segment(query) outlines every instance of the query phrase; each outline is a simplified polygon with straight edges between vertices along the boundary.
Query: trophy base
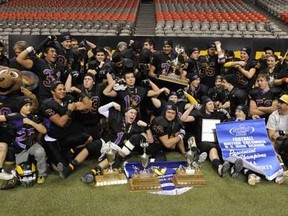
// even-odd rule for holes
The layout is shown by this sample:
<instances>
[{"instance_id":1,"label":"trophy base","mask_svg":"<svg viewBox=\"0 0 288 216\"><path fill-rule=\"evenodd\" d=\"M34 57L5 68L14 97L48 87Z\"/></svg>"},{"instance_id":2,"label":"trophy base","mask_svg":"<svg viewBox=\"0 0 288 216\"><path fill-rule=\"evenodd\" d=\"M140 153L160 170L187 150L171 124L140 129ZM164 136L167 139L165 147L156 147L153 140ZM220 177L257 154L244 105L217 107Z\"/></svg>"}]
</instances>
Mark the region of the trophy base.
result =
<instances>
[{"instance_id":1,"label":"trophy base","mask_svg":"<svg viewBox=\"0 0 288 216\"><path fill-rule=\"evenodd\" d=\"M173 177L173 183L174 183L176 187L197 187L206 186L206 181L203 177L203 174L199 171L195 171L195 173L193 174L189 174L189 171L188 173L184 170L178 170L180 169L176 170L176 174Z\"/></svg>"},{"instance_id":2,"label":"trophy base","mask_svg":"<svg viewBox=\"0 0 288 216\"><path fill-rule=\"evenodd\" d=\"M178 77L171 76L167 75L160 75L159 78L159 80L165 81L177 84L186 86L188 83L188 81L183 79L181 79Z\"/></svg>"},{"instance_id":3,"label":"trophy base","mask_svg":"<svg viewBox=\"0 0 288 216\"><path fill-rule=\"evenodd\" d=\"M103 175L99 175L95 177L96 182L95 186L105 186L114 185L127 184L127 182L128 182L126 177L125 174L118 170L113 170L113 172L111 172L108 170L104 170L103 173Z\"/></svg>"},{"instance_id":4,"label":"trophy base","mask_svg":"<svg viewBox=\"0 0 288 216\"><path fill-rule=\"evenodd\" d=\"M157 191L161 190L161 186L158 178L156 175L149 173L144 173L142 174L133 174L131 178L128 183L129 189L131 191L136 191L134 192L143 191Z\"/></svg>"}]
</instances>

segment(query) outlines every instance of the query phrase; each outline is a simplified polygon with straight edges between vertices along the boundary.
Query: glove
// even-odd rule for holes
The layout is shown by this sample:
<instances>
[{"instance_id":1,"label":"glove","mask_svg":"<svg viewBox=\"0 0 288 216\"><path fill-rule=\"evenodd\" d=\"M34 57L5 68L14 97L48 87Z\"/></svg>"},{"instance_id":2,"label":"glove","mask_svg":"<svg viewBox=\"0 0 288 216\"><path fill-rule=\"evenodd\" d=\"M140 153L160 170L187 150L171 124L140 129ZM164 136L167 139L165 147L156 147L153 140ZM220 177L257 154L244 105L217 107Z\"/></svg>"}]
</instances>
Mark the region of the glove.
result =
<instances>
[{"instance_id":1,"label":"glove","mask_svg":"<svg viewBox=\"0 0 288 216\"><path fill-rule=\"evenodd\" d=\"M70 76L71 74L72 78L77 78L79 76L79 72L75 70L76 71L70 71Z\"/></svg>"},{"instance_id":2,"label":"glove","mask_svg":"<svg viewBox=\"0 0 288 216\"><path fill-rule=\"evenodd\" d=\"M48 38L51 40L57 40L57 36L53 35L49 35Z\"/></svg>"},{"instance_id":3,"label":"glove","mask_svg":"<svg viewBox=\"0 0 288 216\"><path fill-rule=\"evenodd\" d=\"M186 132L184 129L180 129L179 132L180 134L179 135L182 140L185 136L186 134Z\"/></svg>"},{"instance_id":4,"label":"glove","mask_svg":"<svg viewBox=\"0 0 288 216\"><path fill-rule=\"evenodd\" d=\"M225 109L221 108L220 110L219 108L219 112L221 112L225 115L229 114L227 113L229 112Z\"/></svg>"},{"instance_id":5,"label":"glove","mask_svg":"<svg viewBox=\"0 0 288 216\"><path fill-rule=\"evenodd\" d=\"M33 46L30 46L25 49L29 52L28 53L34 52L32 51L35 51Z\"/></svg>"},{"instance_id":6,"label":"glove","mask_svg":"<svg viewBox=\"0 0 288 216\"><path fill-rule=\"evenodd\" d=\"M176 93L178 98L182 98L184 95L184 90L182 89L178 89Z\"/></svg>"}]
</instances>

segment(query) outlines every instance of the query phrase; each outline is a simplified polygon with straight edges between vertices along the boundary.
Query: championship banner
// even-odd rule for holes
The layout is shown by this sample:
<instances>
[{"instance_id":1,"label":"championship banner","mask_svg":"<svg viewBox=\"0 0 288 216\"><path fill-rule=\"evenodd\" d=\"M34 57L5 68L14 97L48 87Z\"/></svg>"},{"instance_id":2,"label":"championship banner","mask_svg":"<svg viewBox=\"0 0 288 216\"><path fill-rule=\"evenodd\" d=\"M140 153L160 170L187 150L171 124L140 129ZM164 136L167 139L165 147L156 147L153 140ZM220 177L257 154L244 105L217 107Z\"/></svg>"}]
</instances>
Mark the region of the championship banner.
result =
<instances>
[{"instance_id":1,"label":"championship banner","mask_svg":"<svg viewBox=\"0 0 288 216\"><path fill-rule=\"evenodd\" d=\"M217 138L222 152L222 156L224 160L234 163L237 158L241 158L243 161L243 166L247 168L263 175L269 180L273 180L278 174L278 173L283 172L282 168L280 165L273 147L269 140L265 125L264 119L255 119L257 120L235 121L216 124L216 128Z\"/></svg>"}]
</instances>

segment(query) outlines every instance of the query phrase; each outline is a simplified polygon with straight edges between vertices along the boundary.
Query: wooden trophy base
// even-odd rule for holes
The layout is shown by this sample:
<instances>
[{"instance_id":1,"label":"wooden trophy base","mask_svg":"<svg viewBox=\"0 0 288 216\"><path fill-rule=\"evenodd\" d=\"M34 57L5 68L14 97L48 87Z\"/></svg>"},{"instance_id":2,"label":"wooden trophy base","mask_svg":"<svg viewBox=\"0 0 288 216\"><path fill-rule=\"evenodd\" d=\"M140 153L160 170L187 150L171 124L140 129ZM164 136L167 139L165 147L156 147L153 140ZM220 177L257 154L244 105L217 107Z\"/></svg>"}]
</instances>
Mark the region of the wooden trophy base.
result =
<instances>
[{"instance_id":1,"label":"wooden trophy base","mask_svg":"<svg viewBox=\"0 0 288 216\"><path fill-rule=\"evenodd\" d=\"M142 174L133 174L131 178L128 183L129 189L131 191L139 192L140 191L157 191L161 190L161 186L158 178L155 174L147 173Z\"/></svg>"},{"instance_id":2,"label":"wooden trophy base","mask_svg":"<svg viewBox=\"0 0 288 216\"><path fill-rule=\"evenodd\" d=\"M95 177L96 182L95 186L101 186L116 185L125 184L127 183L127 179L124 173L121 172L123 171L117 170L116 169L112 171L114 172L110 172L109 170L105 170L103 171L103 175L99 175Z\"/></svg>"},{"instance_id":3,"label":"wooden trophy base","mask_svg":"<svg viewBox=\"0 0 288 216\"><path fill-rule=\"evenodd\" d=\"M160 75L159 78L159 80L165 81L177 84L186 86L188 83L188 81L184 79L180 79L179 77L176 77L177 75L174 77L175 76L164 75Z\"/></svg>"},{"instance_id":4,"label":"wooden trophy base","mask_svg":"<svg viewBox=\"0 0 288 216\"><path fill-rule=\"evenodd\" d=\"M176 174L173 177L173 183L174 183L176 187L197 187L206 186L206 181L203 177L203 175L200 171L196 171L196 173L192 174L187 174L185 170L178 170L180 169L176 170Z\"/></svg>"}]
</instances>

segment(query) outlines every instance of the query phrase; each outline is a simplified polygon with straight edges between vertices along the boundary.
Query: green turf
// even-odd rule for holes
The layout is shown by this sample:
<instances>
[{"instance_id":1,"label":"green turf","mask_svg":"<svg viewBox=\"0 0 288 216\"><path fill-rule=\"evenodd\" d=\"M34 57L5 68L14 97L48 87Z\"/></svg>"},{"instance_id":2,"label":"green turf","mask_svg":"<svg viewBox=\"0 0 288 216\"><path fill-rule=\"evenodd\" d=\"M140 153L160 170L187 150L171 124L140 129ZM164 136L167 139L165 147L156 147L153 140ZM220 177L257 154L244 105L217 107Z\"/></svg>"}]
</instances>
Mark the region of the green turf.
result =
<instances>
[{"instance_id":1,"label":"green turf","mask_svg":"<svg viewBox=\"0 0 288 216\"><path fill-rule=\"evenodd\" d=\"M224 178L220 178L212 168L208 161L203 164L201 169L207 182L207 186L197 188L193 188L189 191L181 195L175 196L154 195L147 192L129 192L127 185L123 185L100 187L85 184L80 181L81 175L88 171L92 165L93 161L87 161L66 180L60 179L55 173L51 173L48 177L44 185L36 185L30 188L26 188L22 186L6 191L0 191L0 204L1 202L0 216L20 215L18 216L65 215L75 216L82 215L114 215L118 216L125 215L153 215L158 216L169 215L188 215L207 216L211 215L252 216L274 216L288 215L286 207L287 203L288 192L287 181L281 185L263 180L261 183L253 187L248 185L244 176L240 176L235 180L228 176ZM172 160L185 158L174 153L169 155L168 159Z\"/></svg>"}]
</instances>

